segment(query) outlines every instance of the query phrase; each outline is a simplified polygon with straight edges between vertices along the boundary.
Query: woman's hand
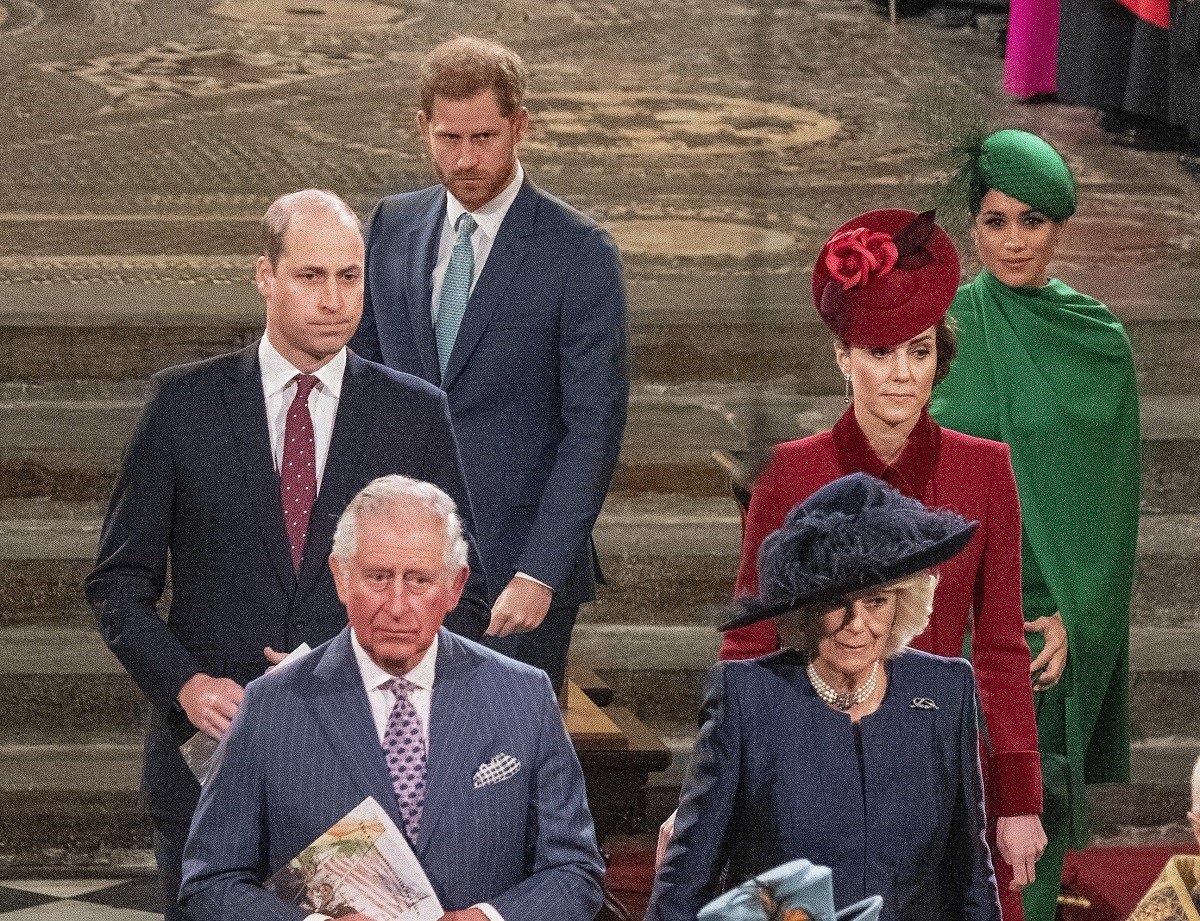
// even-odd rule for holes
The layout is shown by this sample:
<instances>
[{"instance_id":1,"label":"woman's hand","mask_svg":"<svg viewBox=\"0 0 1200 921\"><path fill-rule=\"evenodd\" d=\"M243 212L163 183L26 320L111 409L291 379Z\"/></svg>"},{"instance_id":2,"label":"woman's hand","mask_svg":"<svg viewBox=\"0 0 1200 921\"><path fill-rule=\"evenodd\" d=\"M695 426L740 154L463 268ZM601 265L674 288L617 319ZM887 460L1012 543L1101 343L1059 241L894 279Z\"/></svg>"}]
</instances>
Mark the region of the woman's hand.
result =
<instances>
[{"instance_id":1,"label":"woman's hand","mask_svg":"<svg viewBox=\"0 0 1200 921\"><path fill-rule=\"evenodd\" d=\"M1030 665L1030 671L1033 676L1033 687L1035 691L1045 691L1057 684L1065 669L1068 653L1068 635L1060 613L1056 612L1052 615L1040 617L1025 624L1025 632L1035 632L1044 634L1044 644L1042 650Z\"/></svg>"},{"instance_id":2,"label":"woman's hand","mask_svg":"<svg viewBox=\"0 0 1200 921\"><path fill-rule=\"evenodd\" d=\"M1022 815L1018 816L1000 816L997 821L997 847L1003 860L1013 867L1013 879L1010 884L1011 889L1018 891L1029 885L1034 879L1036 862L1042 855L1048 842L1038 815Z\"/></svg>"}]
</instances>

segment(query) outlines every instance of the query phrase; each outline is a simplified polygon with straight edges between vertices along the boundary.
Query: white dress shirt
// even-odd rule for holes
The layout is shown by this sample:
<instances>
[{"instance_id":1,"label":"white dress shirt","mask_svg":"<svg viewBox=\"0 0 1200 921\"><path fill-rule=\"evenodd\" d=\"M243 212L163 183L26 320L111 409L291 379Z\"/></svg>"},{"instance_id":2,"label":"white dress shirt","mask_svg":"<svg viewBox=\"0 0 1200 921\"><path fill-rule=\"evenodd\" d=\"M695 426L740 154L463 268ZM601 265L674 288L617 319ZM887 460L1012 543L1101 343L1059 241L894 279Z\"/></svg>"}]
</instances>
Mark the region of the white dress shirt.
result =
<instances>
[{"instance_id":1,"label":"white dress shirt","mask_svg":"<svg viewBox=\"0 0 1200 921\"><path fill-rule=\"evenodd\" d=\"M283 357L264 334L260 341L258 352L274 468L277 474L282 464L286 418L296 392L295 377L303 373ZM330 446L347 360L347 350L344 346L332 359L314 373L319 382L309 395L309 408L314 430L315 450L316 485L319 491Z\"/></svg>"},{"instance_id":2,"label":"white dress shirt","mask_svg":"<svg viewBox=\"0 0 1200 921\"><path fill-rule=\"evenodd\" d=\"M496 197L471 213L477 224L471 236L474 261L472 288L480 276L506 214L517 196L524 178L523 168L518 161L513 179ZM432 276L432 318L435 325L443 282L457 237L456 225L459 217L468 210L451 194L447 192L446 219L443 224L439 242L438 256Z\"/></svg>"}]
</instances>

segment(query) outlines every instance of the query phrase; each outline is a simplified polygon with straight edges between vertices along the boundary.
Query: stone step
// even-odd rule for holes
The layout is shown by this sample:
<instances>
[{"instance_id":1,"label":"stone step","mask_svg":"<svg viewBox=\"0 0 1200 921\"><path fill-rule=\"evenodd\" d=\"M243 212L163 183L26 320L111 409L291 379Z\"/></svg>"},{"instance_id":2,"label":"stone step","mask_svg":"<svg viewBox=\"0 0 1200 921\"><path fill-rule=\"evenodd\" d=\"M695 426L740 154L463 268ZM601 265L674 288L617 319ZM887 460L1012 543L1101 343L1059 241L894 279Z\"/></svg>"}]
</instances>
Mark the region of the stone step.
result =
<instances>
[{"instance_id":1,"label":"stone step","mask_svg":"<svg viewBox=\"0 0 1200 921\"><path fill-rule=\"evenodd\" d=\"M55 378L142 379L161 368L234 349L254 339L261 331L263 304L251 284L252 260L233 256L131 256L99 272L100 261L82 256L41 257L55 282L1 278L7 298L0 308L0 326L10 346L0 357L0 381L36 382ZM801 271L772 272L761 276L663 273L658 266L630 272L631 338L636 376L643 381L682 382L690 380L759 381L799 373L806 391L831 394L841 387L830 356L830 335L810 307L807 266ZM1129 301L1130 281L1126 276L1118 293L1144 393L1167 393L1200 380L1200 307L1179 296L1188 289L1182 280L1164 298ZM188 267L200 266L216 283L199 281Z\"/></svg>"},{"instance_id":2,"label":"stone step","mask_svg":"<svg viewBox=\"0 0 1200 921\"><path fill-rule=\"evenodd\" d=\"M728 476L712 459L713 450L737 450L829 429L844 408L840 397L806 395L798 378L788 378L751 388L743 384L706 383L638 385L632 394L629 419L613 488L619 491L672 493L696 496L727 495ZM143 383L55 382L37 385L0 386L0 501L14 497L45 497L62 500L106 501L125 444L141 409ZM1143 506L1148 511L1200 511L1200 417L1195 396L1177 394L1143 396Z\"/></svg>"},{"instance_id":3,"label":"stone step","mask_svg":"<svg viewBox=\"0 0 1200 921\"><path fill-rule=\"evenodd\" d=\"M708 628L720 618L730 599L740 551L740 521L732 500L644 494L610 496L594 532L609 585L601 587L598 601L584 616L587 621L614 624L691 624ZM87 618L82 600L82 582L92 564L101 523L98 504L11 500L0 504L0 622L63 625ZM1200 514L1144 515L1141 520L1133 605L1133 623L1146 627L1200 626L1200 615L1188 600L1200 550Z\"/></svg>"},{"instance_id":4,"label":"stone step","mask_svg":"<svg viewBox=\"0 0 1200 921\"><path fill-rule=\"evenodd\" d=\"M145 705L139 691L91 627L16 627L0 627L0 704L9 738L45 742L77 737L112 739L140 727ZM614 691L615 701L655 727L677 734L679 727L691 727L698 708L704 676L716 658L720 640L715 630L690 626L603 625L584 622L577 626L572 644L572 656L597 672ZM1132 631L1130 689L1132 732L1137 739L1186 734L1195 730L1192 702L1200 698L1200 632L1193 628L1137 628Z\"/></svg>"}]
</instances>

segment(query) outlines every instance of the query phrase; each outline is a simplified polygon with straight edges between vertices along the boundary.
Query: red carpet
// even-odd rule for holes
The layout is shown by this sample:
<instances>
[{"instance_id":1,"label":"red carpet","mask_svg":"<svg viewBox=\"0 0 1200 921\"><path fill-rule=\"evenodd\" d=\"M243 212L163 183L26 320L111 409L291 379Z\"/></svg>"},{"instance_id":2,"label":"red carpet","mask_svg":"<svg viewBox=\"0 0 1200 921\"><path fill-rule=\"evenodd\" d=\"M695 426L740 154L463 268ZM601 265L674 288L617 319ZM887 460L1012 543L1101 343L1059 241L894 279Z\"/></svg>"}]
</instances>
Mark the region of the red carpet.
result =
<instances>
[{"instance_id":1,"label":"red carpet","mask_svg":"<svg viewBox=\"0 0 1200 921\"><path fill-rule=\"evenodd\" d=\"M1071 921L1124 921L1156 878L1172 854L1189 852L1189 848L1181 847L1096 847L1068 855L1064 875L1067 892L1087 898L1093 904L1090 909L1065 909L1064 916ZM641 918L644 914L653 879L653 851L630 850L612 854L608 872L608 886L635 918Z\"/></svg>"}]
</instances>

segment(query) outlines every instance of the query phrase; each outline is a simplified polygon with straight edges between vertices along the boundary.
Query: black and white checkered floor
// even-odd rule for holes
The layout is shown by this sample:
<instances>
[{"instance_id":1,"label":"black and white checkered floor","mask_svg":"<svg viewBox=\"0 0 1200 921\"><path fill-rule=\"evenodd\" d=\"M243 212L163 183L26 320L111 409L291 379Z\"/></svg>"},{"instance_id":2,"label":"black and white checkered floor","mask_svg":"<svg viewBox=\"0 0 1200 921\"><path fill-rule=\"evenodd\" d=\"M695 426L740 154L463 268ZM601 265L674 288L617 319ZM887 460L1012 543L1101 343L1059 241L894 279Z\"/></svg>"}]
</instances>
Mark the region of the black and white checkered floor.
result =
<instances>
[{"instance_id":1,"label":"black and white checkered floor","mask_svg":"<svg viewBox=\"0 0 1200 921\"><path fill-rule=\"evenodd\" d=\"M161 895L156 875L97 879L0 879L0 917L6 921L161 921Z\"/></svg>"}]
</instances>

